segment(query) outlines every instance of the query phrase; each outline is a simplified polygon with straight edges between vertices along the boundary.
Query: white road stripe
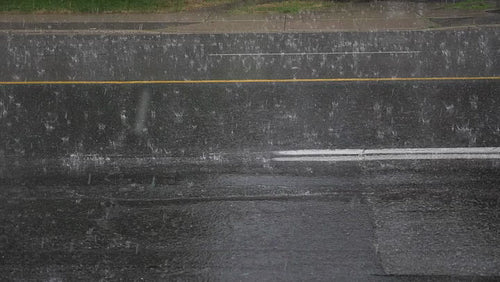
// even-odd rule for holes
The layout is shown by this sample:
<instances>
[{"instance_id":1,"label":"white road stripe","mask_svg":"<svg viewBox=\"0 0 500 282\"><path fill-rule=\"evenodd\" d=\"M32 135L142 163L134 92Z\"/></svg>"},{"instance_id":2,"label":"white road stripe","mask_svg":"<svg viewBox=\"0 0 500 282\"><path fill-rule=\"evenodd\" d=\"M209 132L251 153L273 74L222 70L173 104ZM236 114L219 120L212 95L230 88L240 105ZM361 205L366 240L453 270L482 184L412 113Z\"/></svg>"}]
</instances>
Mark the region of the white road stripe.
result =
<instances>
[{"instance_id":1,"label":"white road stripe","mask_svg":"<svg viewBox=\"0 0 500 282\"><path fill-rule=\"evenodd\" d=\"M375 149L325 149L317 150L313 149L309 150L298 150L276 151L272 153L276 155L286 156L309 155L357 155L362 154L366 155L375 154L442 154L449 153L447 154L456 153L460 154L475 153L479 154L490 153L500 153L500 147L455 147L453 148L397 148Z\"/></svg>"},{"instance_id":2,"label":"white road stripe","mask_svg":"<svg viewBox=\"0 0 500 282\"><path fill-rule=\"evenodd\" d=\"M339 149L335 150L297 150L283 151L279 151L273 152L274 155L287 156L294 156L315 155L359 155L363 153L364 149Z\"/></svg>"},{"instance_id":3,"label":"white road stripe","mask_svg":"<svg viewBox=\"0 0 500 282\"><path fill-rule=\"evenodd\" d=\"M368 161L391 160L433 160L456 159L500 159L500 147L475 147L473 148L466 147L462 148L401 148L379 149L351 149L329 150L304 150L282 151L272 152L276 157L271 158L273 161L284 162L329 162L354 161Z\"/></svg>"},{"instance_id":4,"label":"white road stripe","mask_svg":"<svg viewBox=\"0 0 500 282\"><path fill-rule=\"evenodd\" d=\"M392 155L370 156L319 156L315 157L311 156L295 157L282 157L272 158L271 161L282 162L336 162L359 161L372 161L395 160L447 160L470 159L500 159L500 154L432 154L426 154L422 155Z\"/></svg>"},{"instance_id":5,"label":"white road stripe","mask_svg":"<svg viewBox=\"0 0 500 282\"><path fill-rule=\"evenodd\" d=\"M286 53L283 52L279 53L235 53L209 54L209 56L216 56L220 57L229 56L297 56L320 55L365 55L388 54L416 54L422 51L375 51L373 52L308 52Z\"/></svg>"}]
</instances>

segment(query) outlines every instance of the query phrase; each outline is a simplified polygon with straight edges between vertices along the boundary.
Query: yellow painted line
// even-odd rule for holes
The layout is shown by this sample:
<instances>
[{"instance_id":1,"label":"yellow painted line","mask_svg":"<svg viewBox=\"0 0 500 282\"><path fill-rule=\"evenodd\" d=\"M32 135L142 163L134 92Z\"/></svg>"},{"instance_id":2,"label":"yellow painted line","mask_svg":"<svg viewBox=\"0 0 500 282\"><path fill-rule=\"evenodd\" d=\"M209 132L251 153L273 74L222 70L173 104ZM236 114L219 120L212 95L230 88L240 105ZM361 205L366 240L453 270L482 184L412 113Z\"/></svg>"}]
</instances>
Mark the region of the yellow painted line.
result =
<instances>
[{"instance_id":1,"label":"yellow painted line","mask_svg":"<svg viewBox=\"0 0 500 282\"><path fill-rule=\"evenodd\" d=\"M0 81L0 85L66 85L89 84L160 84L201 84L246 83L286 83L309 82L369 82L392 81L456 81L479 80L500 80L500 76L491 76L487 77L392 77L370 78L330 78L308 79L245 79L223 80L149 80L111 81Z\"/></svg>"}]
</instances>

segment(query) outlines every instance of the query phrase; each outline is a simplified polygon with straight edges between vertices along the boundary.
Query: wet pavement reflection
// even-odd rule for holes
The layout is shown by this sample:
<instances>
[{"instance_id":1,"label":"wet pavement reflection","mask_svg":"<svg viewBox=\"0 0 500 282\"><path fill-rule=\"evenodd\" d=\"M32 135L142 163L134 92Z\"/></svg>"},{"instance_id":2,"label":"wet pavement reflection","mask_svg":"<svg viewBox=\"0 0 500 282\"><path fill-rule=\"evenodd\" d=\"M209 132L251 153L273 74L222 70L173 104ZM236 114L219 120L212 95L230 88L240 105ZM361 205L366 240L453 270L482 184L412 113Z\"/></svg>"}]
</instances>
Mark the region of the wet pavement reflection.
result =
<instances>
[{"instance_id":1,"label":"wet pavement reflection","mask_svg":"<svg viewBox=\"0 0 500 282\"><path fill-rule=\"evenodd\" d=\"M176 184L159 184L153 188L150 183L134 183L114 185L34 185L12 184L3 186L1 197L5 204L1 208L1 267L2 279L23 278L74 280L78 279L147 280L175 279L228 280L352 280L396 280L424 276L452 279L468 278L483 275L497 277L500 263L499 214L500 193L497 188L500 182L497 171L488 173L475 171L446 173L397 171L371 173L366 171L358 175L321 176L226 174L187 178ZM179 191L182 185L191 185L191 195L174 195L158 191L171 189Z\"/></svg>"}]
</instances>

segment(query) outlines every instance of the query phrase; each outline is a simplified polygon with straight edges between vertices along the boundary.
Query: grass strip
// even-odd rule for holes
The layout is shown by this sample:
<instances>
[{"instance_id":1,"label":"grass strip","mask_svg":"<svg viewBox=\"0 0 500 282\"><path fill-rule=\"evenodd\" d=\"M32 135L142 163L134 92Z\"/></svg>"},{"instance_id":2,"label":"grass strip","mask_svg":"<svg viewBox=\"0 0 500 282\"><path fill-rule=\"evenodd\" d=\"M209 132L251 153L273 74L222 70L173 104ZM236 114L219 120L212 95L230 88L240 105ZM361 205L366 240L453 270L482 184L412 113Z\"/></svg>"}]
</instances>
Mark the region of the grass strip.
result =
<instances>
[{"instance_id":1,"label":"grass strip","mask_svg":"<svg viewBox=\"0 0 500 282\"><path fill-rule=\"evenodd\" d=\"M241 6L233 10L232 12L237 14L254 13L275 13L296 14L305 11L309 11L325 9L333 7L336 3L333 1L329 1L317 0L313 1L309 0L290 0L288 1L279 1L266 3L254 4L250 3L246 5Z\"/></svg>"},{"instance_id":2,"label":"grass strip","mask_svg":"<svg viewBox=\"0 0 500 282\"><path fill-rule=\"evenodd\" d=\"M164 11L173 12L213 6L236 1L234 0L0 0L0 11L7 12L23 12L46 13L97 13L126 12L159 12Z\"/></svg>"},{"instance_id":3,"label":"grass strip","mask_svg":"<svg viewBox=\"0 0 500 282\"><path fill-rule=\"evenodd\" d=\"M488 1L482 0L463 0L465 1L460 1L449 5L450 8L465 10L485 10L490 9L494 7L494 4Z\"/></svg>"}]
</instances>

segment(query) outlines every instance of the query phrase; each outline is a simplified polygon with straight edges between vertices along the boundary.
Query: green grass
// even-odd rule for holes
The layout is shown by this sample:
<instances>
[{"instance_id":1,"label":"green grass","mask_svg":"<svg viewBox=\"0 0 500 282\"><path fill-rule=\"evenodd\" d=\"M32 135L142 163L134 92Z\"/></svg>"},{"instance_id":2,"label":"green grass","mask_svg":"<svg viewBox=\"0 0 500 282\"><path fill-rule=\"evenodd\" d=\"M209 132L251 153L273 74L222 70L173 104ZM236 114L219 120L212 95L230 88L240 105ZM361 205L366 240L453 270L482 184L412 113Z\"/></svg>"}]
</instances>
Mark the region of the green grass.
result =
<instances>
[{"instance_id":1,"label":"green grass","mask_svg":"<svg viewBox=\"0 0 500 282\"><path fill-rule=\"evenodd\" d=\"M273 2L261 4L248 4L238 8L237 8L231 12L236 13L284 13L295 14L304 11L318 10L328 8L334 5L333 1L328 1L318 0L314 1L308 0L291 0L289 1L283 1Z\"/></svg>"},{"instance_id":2,"label":"green grass","mask_svg":"<svg viewBox=\"0 0 500 282\"><path fill-rule=\"evenodd\" d=\"M225 3L232 0L0 0L0 11L29 12L73 12L94 13L117 12L144 12L167 11L179 11L194 8L204 7L216 5L220 3Z\"/></svg>"},{"instance_id":3,"label":"green grass","mask_svg":"<svg viewBox=\"0 0 500 282\"><path fill-rule=\"evenodd\" d=\"M466 10L483 10L490 9L494 7L494 4L488 1L482 0L464 0L466 1L461 1L450 5L451 8Z\"/></svg>"},{"instance_id":4,"label":"green grass","mask_svg":"<svg viewBox=\"0 0 500 282\"><path fill-rule=\"evenodd\" d=\"M244 3L230 12L235 13L264 13L268 12L283 13L298 13L302 11L313 10L317 10L330 7L335 4L332 0L299 0L277 1L258 4L257 0L0 0L0 11L14 12L49 13L97 13L120 12L154 12L167 11L171 12L204 8L231 3L235 4Z\"/></svg>"}]
</instances>

